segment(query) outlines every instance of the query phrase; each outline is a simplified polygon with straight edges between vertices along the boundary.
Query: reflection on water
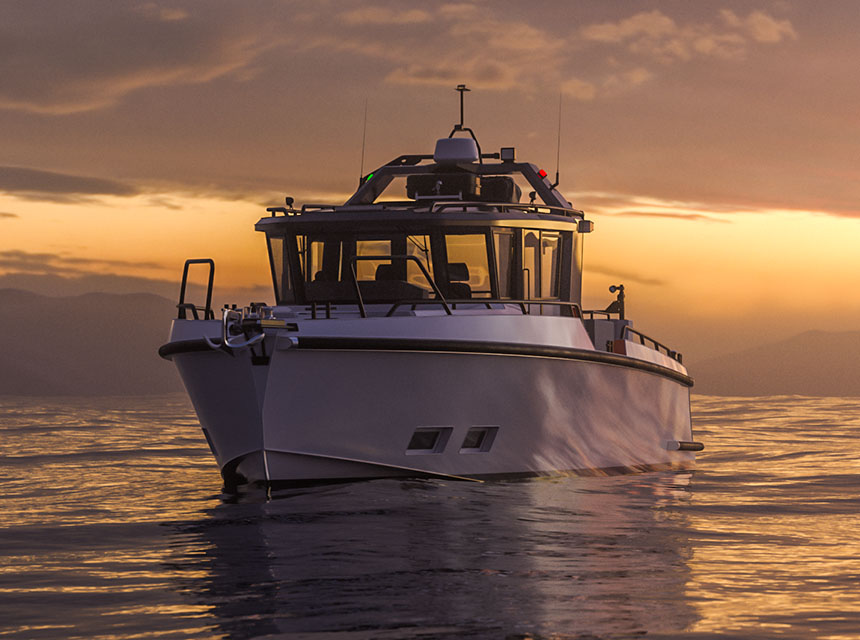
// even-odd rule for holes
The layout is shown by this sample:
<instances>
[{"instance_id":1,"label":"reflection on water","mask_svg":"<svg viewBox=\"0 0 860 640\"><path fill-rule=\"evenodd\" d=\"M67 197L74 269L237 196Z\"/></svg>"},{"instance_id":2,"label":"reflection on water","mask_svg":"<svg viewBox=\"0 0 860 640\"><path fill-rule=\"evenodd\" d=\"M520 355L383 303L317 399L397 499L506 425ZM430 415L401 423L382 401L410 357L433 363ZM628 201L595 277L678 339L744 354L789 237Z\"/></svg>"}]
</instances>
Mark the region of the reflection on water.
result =
<instances>
[{"instance_id":1,"label":"reflection on water","mask_svg":"<svg viewBox=\"0 0 860 640\"><path fill-rule=\"evenodd\" d=\"M853 399L762 398L748 399L694 398L696 437L707 444L695 472L476 484L441 481L379 481L279 492L270 500L256 492L226 499L218 493L221 482L185 397L174 395L153 398L41 400L0 397L0 628L3 637L30 638L98 637L327 638L515 638L746 637L856 638L859 627L860 463L856 438L860 401Z\"/></svg>"},{"instance_id":2,"label":"reflection on water","mask_svg":"<svg viewBox=\"0 0 860 640\"><path fill-rule=\"evenodd\" d=\"M762 634L823 638L860 638L860 536L860 446L857 436L860 425L860 399L782 397L757 399L696 398L696 420L705 430L699 432L709 451L701 459L693 484L693 508L687 512L694 542L688 596L696 603L702 618L694 628L703 631L757 627Z\"/></svg>"},{"instance_id":3,"label":"reflection on water","mask_svg":"<svg viewBox=\"0 0 860 640\"><path fill-rule=\"evenodd\" d=\"M232 637L251 637L255 634L328 630L358 633L355 637L377 637L384 630L394 639L411 630L439 637L503 637L507 634L561 630L570 633L676 630L696 618L683 596L689 573L685 563L690 551L681 527L673 521L655 522L655 507L686 495L684 478L669 474L635 478L595 478L480 485L434 481L383 481L281 493L274 501L218 506L197 523L182 524L177 530L196 535L208 549L209 579L197 584L195 603L214 603L221 630ZM373 636L359 633L374 628Z\"/></svg>"}]
</instances>

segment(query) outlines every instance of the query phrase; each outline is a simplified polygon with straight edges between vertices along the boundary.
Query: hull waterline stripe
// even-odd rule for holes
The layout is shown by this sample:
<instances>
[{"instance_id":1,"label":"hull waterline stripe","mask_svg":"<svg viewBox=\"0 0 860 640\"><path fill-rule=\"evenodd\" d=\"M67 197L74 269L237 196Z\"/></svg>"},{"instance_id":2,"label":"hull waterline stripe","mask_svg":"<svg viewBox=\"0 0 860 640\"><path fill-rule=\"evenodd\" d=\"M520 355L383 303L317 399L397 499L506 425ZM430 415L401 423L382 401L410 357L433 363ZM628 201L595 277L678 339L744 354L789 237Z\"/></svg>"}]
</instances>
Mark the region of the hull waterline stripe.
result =
<instances>
[{"instance_id":1,"label":"hull waterline stripe","mask_svg":"<svg viewBox=\"0 0 860 640\"><path fill-rule=\"evenodd\" d=\"M542 345L477 341L398 338L321 337L294 337L294 349L356 351L395 351L467 353L483 355L508 355L553 358L600 363L642 370L668 378L692 388L694 381L690 376L654 363L614 353L566 347ZM202 339L168 343L159 348L159 355L165 358L178 354L207 351L215 354Z\"/></svg>"}]
</instances>

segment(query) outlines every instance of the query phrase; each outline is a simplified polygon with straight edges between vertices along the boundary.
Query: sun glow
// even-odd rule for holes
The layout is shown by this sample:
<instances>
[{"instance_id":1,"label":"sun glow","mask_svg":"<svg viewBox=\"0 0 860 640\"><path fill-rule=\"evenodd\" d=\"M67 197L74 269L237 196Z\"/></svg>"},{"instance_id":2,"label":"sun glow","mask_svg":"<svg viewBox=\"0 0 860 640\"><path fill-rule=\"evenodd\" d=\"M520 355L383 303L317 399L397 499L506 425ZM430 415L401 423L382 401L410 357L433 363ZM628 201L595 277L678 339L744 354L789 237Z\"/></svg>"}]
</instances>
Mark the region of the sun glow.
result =
<instances>
[{"instance_id":1,"label":"sun glow","mask_svg":"<svg viewBox=\"0 0 860 640\"><path fill-rule=\"evenodd\" d=\"M746 314L756 309L791 313L810 308L844 310L845 293L860 287L860 257L856 250L860 237L860 220L833 216L814 211L754 210L727 212L697 210L675 203L641 200L634 214L629 207L604 208L588 215L596 221L596 232L586 240L586 294L605 296L604 291L613 272L629 276L633 285L643 287L656 299L681 298L692 316L729 316Z\"/></svg>"},{"instance_id":2,"label":"sun glow","mask_svg":"<svg viewBox=\"0 0 860 640\"><path fill-rule=\"evenodd\" d=\"M846 317L860 306L845 295L860 287L860 257L855 250L860 240L860 220L810 211L740 209L646 198L587 193L574 196L597 226L585 239L584 307L603 308L610 302L609 284L627 284L628 307L633 318L664 317L681 312L691 320L729 318L768 314L772 318L823 312ZM16 215L3 220L3 257L0 274L15 272L15 257L29 260L22 267L32 273L54 273L71 277L90 273L134 276L176 283L186 257L213 257L217 266L216 288L269 287L270 277L263 235L252 230L255 222L267 214L261 202L171 193L151 193L128 197L106 196L74 202L40 202L0 195L0 211L14 211Z\"/></svg>"},{"instance_id":3,"label":"sun glow","mask_svg":"<svg viewBox=\"0 0 860 640\"><path fill-rule=\"evenodd\" d=\"M264 237L253 230L253 224L267 213L259 203L169 194L129 197L101 197L73 203L36 202L0 196L0 207L15 210L19 218L4 224L4 250L13 248L29 253L44 254L44 270L75 275L87 272L126 275L157 279L177 279L185 259L191 257L213 257L218 265L218 281L233 288L270 282Z\"/></svg>"}]
</instances>

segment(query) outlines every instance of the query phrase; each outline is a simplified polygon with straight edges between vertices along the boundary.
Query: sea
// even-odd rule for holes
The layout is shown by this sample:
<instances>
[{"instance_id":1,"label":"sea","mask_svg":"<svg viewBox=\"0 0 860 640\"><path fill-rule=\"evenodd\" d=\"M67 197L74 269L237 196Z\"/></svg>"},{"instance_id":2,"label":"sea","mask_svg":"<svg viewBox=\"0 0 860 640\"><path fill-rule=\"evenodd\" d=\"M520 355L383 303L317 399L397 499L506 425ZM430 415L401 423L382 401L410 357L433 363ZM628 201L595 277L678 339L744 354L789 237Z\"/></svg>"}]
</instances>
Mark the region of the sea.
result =
<instances>
[{"instance_id":1,"label":"sea","mask_svg":"<svg viewBox=\"0 0 860 640\"><path fill-rule=\"evenodd\" d=\"M129 639L147 638L444 639L546 639L779 638L860 639L860 398L761 397L749 398L693 397L694 434L705 445L694 470L591 477L561 477L478 484L443 480L380 480L279 491L222 492L222 481L185 395L93 398L0 398L0 638Z\"/></svg>"}]
</instances>

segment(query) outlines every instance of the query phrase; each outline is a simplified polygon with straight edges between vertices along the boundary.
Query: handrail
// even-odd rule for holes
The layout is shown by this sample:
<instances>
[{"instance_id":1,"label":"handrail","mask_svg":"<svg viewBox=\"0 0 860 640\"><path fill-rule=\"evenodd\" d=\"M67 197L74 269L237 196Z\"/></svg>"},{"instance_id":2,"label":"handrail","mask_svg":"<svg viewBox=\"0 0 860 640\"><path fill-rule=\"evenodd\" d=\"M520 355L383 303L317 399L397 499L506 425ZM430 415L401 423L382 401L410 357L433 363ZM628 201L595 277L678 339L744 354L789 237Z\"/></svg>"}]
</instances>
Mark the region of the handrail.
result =
<instances>
[{"instance_id":1,"label":"handrail","mask_svg":"<svg viewBox=\"0 0 860 640\"><path fill-rule=\"evenodd\" d=\"M211 307L211 303L214 279L214 260L208 258L203 259L186 259L184 266L179 299L178 307L178 319L187 319L186 311L190 310L195 320L199 320L198 310L204 311L204 320L214 319L214 312ZM205 307L201 309L195 305L185 302L189 266L193 264L209 264L209 270L206 301Z\"/></svg>"},{"instance_id":2,"label":"handrail","mask_svg":"<svg viewBox=\"0 0 860 640\"><path fill-rule=\"evenodd\" d=\"M488 209L493 209L505 212L512 210L517 210L528 213L547 213L560 212L565 217L576 217L584 219L584 212L580 210L543 204L511 203L509 202L497 203L478 201L459 201L455 202L436 202L431 206L430 211L434 213L440 212L446 209L462 209L464 210L468 207L475 208L482 211Z\"/></svg>"},{"instance_id":3,"label":"handrail","mask_svg":"<svg viewBox=\"0 0 860 640\"><path fill-rule=\"evenodd\" d=\"M416 263L438 299L434 301L435 305L441 303L448 316L453 314L447 302L435 282L419 259L415 256L405 255L374 255L372 256L353 256L350 261L350 267L359 307L360 316L365 319L367 316L357 277L356 268L357 261L362 260L373 260L392 261L396 259L410 260Z\"/></svg>"},{"instance_id":4,"label":"handrail","mask_svg":"<svg viewBox=\"0 0 860 640\"><path fill-rule=\"evenodd\" d=\"M531 315L531 311L530 307L533 305L543 306L544 305L566 307L570 308L571 313L571 317L582 318L582 312L579 304L574 302L547 300L524 300L502 299L472 298L474 299L452 300L448 300L448 303L456 309L456 304L470 304L485 305L489 310L493 304L514 305L520 308L523 315ZM441 303L437 300L422 300L408 301L407 300L395 302L386 314L386 318L392 316L399 307L410 304L413 308L419 305L436 305Z\"/></svg>"},{"instance_id":5,"label":"handrail","mask_svg":"<svg viewBox=\"0 0 860 640\"><path fill-rule=\"evenodd\" d=\"M470 208L479 212L507 212L513 210L529 213L562 215L564 217L583 219L585 215L583 211L576 209L543 204L475 201L465 200L450 200L438 201L445 197L435 196L423 196L415 200L378 202L364 205L353 205L306 203L302 205L300 209L288 209L284 207L270 207L266 209L274 218L278 213L288 217L299 216L305 213L314 212L333 212L339 210L363 210L408 209L423 208L429 204L428 209L430 213L439 213L449 209L465 210Z\"/></svg>"},{"instance_id":6,"label":"handrail","mask_svg":"<svg viewBox=\"0 0 860 640\"><path fill-rule=\"evenodd\" d=\"M608 319L611 319L611 312L604 310L583 310L583 319L594 319L595 315L599 315Z\"/></svg>"},{"instance_id":7,"label":"handrail","mask_svg":"<svg viewBox=\"0 0 860 640\"><path fill-rule=\"evenodd\" d=\"M622 328L621 337L622 340L626 340L629 334L633 334L639 338L639 343L647 347L646 341L653 344L653 348L659 352L664 352L669 357L681 363L682 363L682 354L674 350L639 331L634 329L631 326L627 325Z\"/></svg>"}]
</instances>

